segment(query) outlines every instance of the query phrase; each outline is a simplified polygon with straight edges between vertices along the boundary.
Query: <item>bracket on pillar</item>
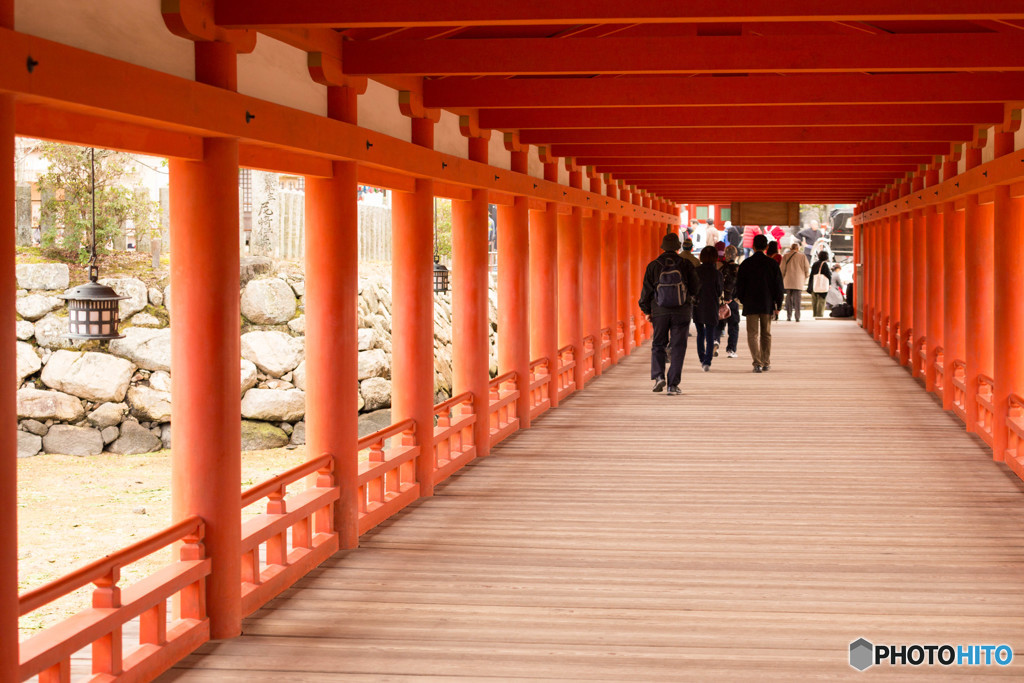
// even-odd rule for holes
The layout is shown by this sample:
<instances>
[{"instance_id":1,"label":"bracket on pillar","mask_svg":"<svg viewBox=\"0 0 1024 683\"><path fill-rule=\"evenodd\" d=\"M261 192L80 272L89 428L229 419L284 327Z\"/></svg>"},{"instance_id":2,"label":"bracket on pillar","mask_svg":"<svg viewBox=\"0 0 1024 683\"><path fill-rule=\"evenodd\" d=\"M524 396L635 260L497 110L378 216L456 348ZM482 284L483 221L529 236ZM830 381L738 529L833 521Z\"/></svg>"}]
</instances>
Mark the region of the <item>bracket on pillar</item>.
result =
<instances>
[{"instance_id":1,"label":"bracket on pillar","mask_svg":"<svg viewBox=\"0 0 1024 683\"><path fill-rule=\"evenodd\" d=\"M537 148L540 161L544 164L552 164L557 163L558 157L552 155L550 146L538 146Z\"/></svg>"},{"instance_id":2,"label":"bracket on pillar","mask_svg":"<svg viewBox=\"0 0 1024 683\"><path fill-rule=\"evenodd\" d=\"M322 52L308 52L307 57L307 66L311 77L316 83L327 86L338 86L350 88L357 94L362 94L366 92L368 81L367 77L346 75L343 71L341 59L334 55Z\"/></svg>"},{"instance_id":3,"label":"bracket on pillar","mask_svg":"<svg viewBox=\"0 0 1024 683\"><path fill-rule=\"evenodd\" d=\"M424 119L437 123L440 119L440 109L436 108L428 108L423 105L422 94L407 90L399 91L399 107L403 115L415 119Z\"/></svg>"},{"instance_id":4,"label":"bracket on pillar","mask_svg":"<svg viewBox=\"0 0 1024 683\"><path fill-rule=\"evenodd\" d=\"M248 29L224 29L216 24L214 16L214 0L161 0L161 12L165 25L175 35L196 42L223 42L231 44L237 53L243 54L252 52L256 47L257 31Z\"/></svg>"},{"instance_id":5,"label":"bracket on pillar","mask_svg":"<svg viewBox=\"0 0 1024 683\"><path fill-rule=\"evenodd\" d=\"M478 122L478 117L469 115L460 115L459 122L460 132L464 137L469 138L490 139L492 133L491 129L480 128Z\"/></svg>"},{"instance_id":6,"label":"bracket on pillar","mask_svg":"<svg viewBox=\"0 0 1024 683\"><path fill-rule=\"evenodd\" d=\"M1004 116L1002 124L999 128L999 131L1005 133L1015 133L1021 129L1022 123L1022 109L1020 105L1014 105L1006 104L1004 110Z\"/></svg>"},{"instance_id":7,"label":"bracket on pillar","mask_svg":"<svg viewBox=\"0 0 1024 683\"><path fill-rule=\"evenodd\" d=\"M521 143L518 132L506 132L504 135L504 145L507 151L512 152L529 152L529 145Z\"/></svg>"},{"instance_id":8,"label":"bracket on pillar","mask_svg":"<svg viewBox=\"0 0 1024 683\"><path fill-rule=\"evenodd\" d=\"M576 172L581 172L581 167L577 163L575 157L564 157L564 162L566 170L571 173Z\"/></svg>"}]
</instances>

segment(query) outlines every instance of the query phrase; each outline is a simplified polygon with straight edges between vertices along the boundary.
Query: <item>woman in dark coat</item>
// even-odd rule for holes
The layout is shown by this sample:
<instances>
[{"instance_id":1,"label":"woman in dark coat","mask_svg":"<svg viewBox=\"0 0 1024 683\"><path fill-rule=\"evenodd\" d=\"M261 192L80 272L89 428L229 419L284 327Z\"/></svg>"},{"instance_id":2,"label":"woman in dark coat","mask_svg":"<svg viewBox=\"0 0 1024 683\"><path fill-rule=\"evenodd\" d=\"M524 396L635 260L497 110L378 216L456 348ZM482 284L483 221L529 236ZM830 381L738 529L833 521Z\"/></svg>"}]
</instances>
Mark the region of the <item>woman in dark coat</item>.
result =
<instances>
[{"instance_id":1,"label":"woman in dark coat","mask_svg":"<svg viewBox=\"0 0 1024 683\"><path fill-rule=\"evenodd\" d=\"M696 296L696 302L693 309L693 317L697 330L697 348L700 361L705 372L710 370L713 354L713 348L717 335L719 306L723 292L723 277L717 265L717 251L714 247L706 246L700 253L700 266L696 269L700 284Z\"/></svg>"},{"instance_id":2,"label":"woman in dark coat","mask_svg":"<svg viewBox=\"0 0 1024 683\"><path fill-rule=\"evenodd\" d=\"M816 319L824 316L825 301L828 289L820 293L814 291L814 282L815 276L819 274L824 276L831 285L831 272L828 263L828 253L823 249L818 256L818 260L811 268L807 289L808 293L812 294L813 314Z\"/></svg>"}]
</instances>

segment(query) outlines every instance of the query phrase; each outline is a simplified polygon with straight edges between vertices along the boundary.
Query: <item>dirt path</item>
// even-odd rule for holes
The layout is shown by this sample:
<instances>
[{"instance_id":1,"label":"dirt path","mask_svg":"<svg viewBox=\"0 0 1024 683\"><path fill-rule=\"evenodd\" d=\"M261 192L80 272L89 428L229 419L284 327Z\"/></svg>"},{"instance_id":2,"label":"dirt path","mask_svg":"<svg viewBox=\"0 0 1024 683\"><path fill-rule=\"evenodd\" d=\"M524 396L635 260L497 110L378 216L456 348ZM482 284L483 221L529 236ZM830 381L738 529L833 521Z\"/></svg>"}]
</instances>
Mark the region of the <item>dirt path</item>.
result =
<instances>
[{"instance_id":1,"label":"dirt path","mask_svg":"<svg viewBox=\"0 0 1024 683\"><path fill-rule=\"evenodd\" d=\"M75 569L151 535L170 524L170 450L142 455L120 456L107 453L89 457L42 455L18 460L19 592L24 592L56 579ZM282 449L242 453L242 489L247 488L306 461L305 447ZM59 621L88 606L90 590L86 587L19 620L22 634L28 636ZM166 550L139 561L122 571L122 586L129 585L166 563L170 556ZM255 505L247 513L258 514L260 506Z\"/></svg>"}]
</instances>

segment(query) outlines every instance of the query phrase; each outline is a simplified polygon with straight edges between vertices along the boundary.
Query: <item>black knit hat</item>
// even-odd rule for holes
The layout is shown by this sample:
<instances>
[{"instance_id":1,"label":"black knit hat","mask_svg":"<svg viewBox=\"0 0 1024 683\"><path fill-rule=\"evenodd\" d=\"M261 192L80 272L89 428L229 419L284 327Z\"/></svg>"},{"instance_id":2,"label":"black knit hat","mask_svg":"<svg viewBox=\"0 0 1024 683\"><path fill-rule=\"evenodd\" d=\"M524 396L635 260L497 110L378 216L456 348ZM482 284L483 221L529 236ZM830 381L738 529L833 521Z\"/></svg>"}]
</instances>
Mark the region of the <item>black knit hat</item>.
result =
<instances>
[{"instance_id":1,"label":"black knit hat","mask_svg":"<svg viewBox=\"0 0 1024 683\"><path fill-rule=\"evenodd\" d=\"M665 235L661 244L661 249L664 251L671 251L675 252L682 248L679 237L675 232L670 232Z\"/></svg>"}]
</instances>

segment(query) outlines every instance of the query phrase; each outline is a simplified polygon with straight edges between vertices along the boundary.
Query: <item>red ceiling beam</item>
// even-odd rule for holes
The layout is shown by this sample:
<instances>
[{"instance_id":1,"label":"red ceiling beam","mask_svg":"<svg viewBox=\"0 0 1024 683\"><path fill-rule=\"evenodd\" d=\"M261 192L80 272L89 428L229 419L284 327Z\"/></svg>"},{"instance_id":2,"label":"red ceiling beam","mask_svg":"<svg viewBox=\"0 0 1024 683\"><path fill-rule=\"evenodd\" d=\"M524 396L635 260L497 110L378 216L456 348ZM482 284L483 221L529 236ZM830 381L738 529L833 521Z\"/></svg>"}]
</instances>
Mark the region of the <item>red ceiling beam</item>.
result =
<instances>
[{"instance_id":1,"label":"red ceiling beam","mask_svg":"<svg viewBox=\"0 0 1024 683\"><path fill-rule=\"evenodd\" d=\"M965 104L913 104L867 105L853 104L840 107L817 106L673 107L640 107L561 109L484 109L479 112L480 126L493 129L647 128L652 127L703 128L713 127L844 126L961 125L996 125L1003 121L1003 108L1001 104L969 103Z\"/></svg>"},{"instance_id":2,"label":"red ceiling beam","mask_svg":"<svg viewBox=\"0 0 1024 683\"><path fill-rule=\"evenodd\" d=\"M747 0L741 3L723 3L718 0L688 0L682 8L677 0L557 0L518 0L514 2L480 2L476 0L389 0L385 2L326 2L322 0L216 0L215 21L224 27L256 27L277 25L320 26L340 28L377 27L576 24L709 23L823 21L871 21L1024 19L1024 10L1018 0L987 0L983 3L969 0L903 0L898 3L887 0L837 0L827 3L816 0Z\"/></svg>"},{"instance_id":3,"label":"red ceiling beam","mask_svg":"<svg viewBox=\"0 0 1024 683\"><path fill-rule=\"evenodd\" d=\"M914 157L940 155L949 152L949 143L936 142L852 143L800 143L778 142L752 143L670 143L654 145L619 144L578 144L550 145L550 151L556 157L577 157L583 165L596 165L587 161L587 157L627 157L632 158L655 157L684 157L717 155L722 157L772 156L795 157L819 157L855 155L864 157L881 156L903 156Z\"/></svg>"},{"instance_id":4,"label":"red ceiling beam","mask_svg":"<svg viewBox=\"0 0 1024 683\"><path fill-rule=\"evenodd\" d=\"M521 142L527 144L588 144L637 143L648 144L698 142L711 143L740 142L842 142L971 141L975 132L974 126L906 126L892 127L870 126L853 127L845 126L823 126L819 127L725 128L709 128L591 129L536 129L521 131L520 136Z\"/></svg>"},{"instance_id":5,"label":"red ceiling beam","mask_svg":"<svg viewBox=\"0 0 1024 683\"><path fill-rule=\"evenodd\" d=\"M1024 72L998 74L923 74L750 76L746 77L656 76L637 76L614 79L587 78L474 79L461 77L425 80L424 102L427 107L475 107L490 108L668 106L724 106L806 104L842 104L1001 102L1024 100Z\"/></svg>"},{"instance_id":6,"label":"red ceiling beam","mask_svg":"<svg viewBox=\"0 0 1024 683\"><path fill-rule=\"evenodd\" d=\"M768 171L739 173L731 172L699 172L658 174L640 171L634 173L614 173L616 179L629 183L657 183L680 182L703 180L769 180L777 179L810 180L822 179L852 181L877 181L888 182L897 174L889 173L856 174L824 171L820 173L812 172L790 172Z\"/></svg>"},{"instance_id":7,"label":"red ceiling beam","mask_svg":"<svg viewBox=\"0 0 1024 683\"><path fill-rule=\"evenodd\" d=\"M343 45L344 72L354 75L392 74L437 76L599 74L905 72L1024 70L1024 52L1019 35L971 33L967 34L839 35L759 36L584 38L559 39L541 38L353 41Z\"/></svg>"},{"instance_id":8,"label":"red ceiling beam","mask_svg":"<svg viewBox=\"0 0 1024 683\"><path fill-rule=\"evenodd\" d=\"M624 170L635 170L639 168L653 170L679 170L732 168L738 170L761 170L765 168L814 168L826 164L830 166L845 165L857 170L868 169L898 169L898 173L918 169L918 164L931 164L934 160L935 156L909 157L892 156L888 157L830 157L826 163L812 158L789 158L774 156L750 156L727 159L714 154L701 157L657 157L635 158L609 157L590 157L583 164L596 166L598 171L613 173Z\"/></svg>"}]
</instances>

